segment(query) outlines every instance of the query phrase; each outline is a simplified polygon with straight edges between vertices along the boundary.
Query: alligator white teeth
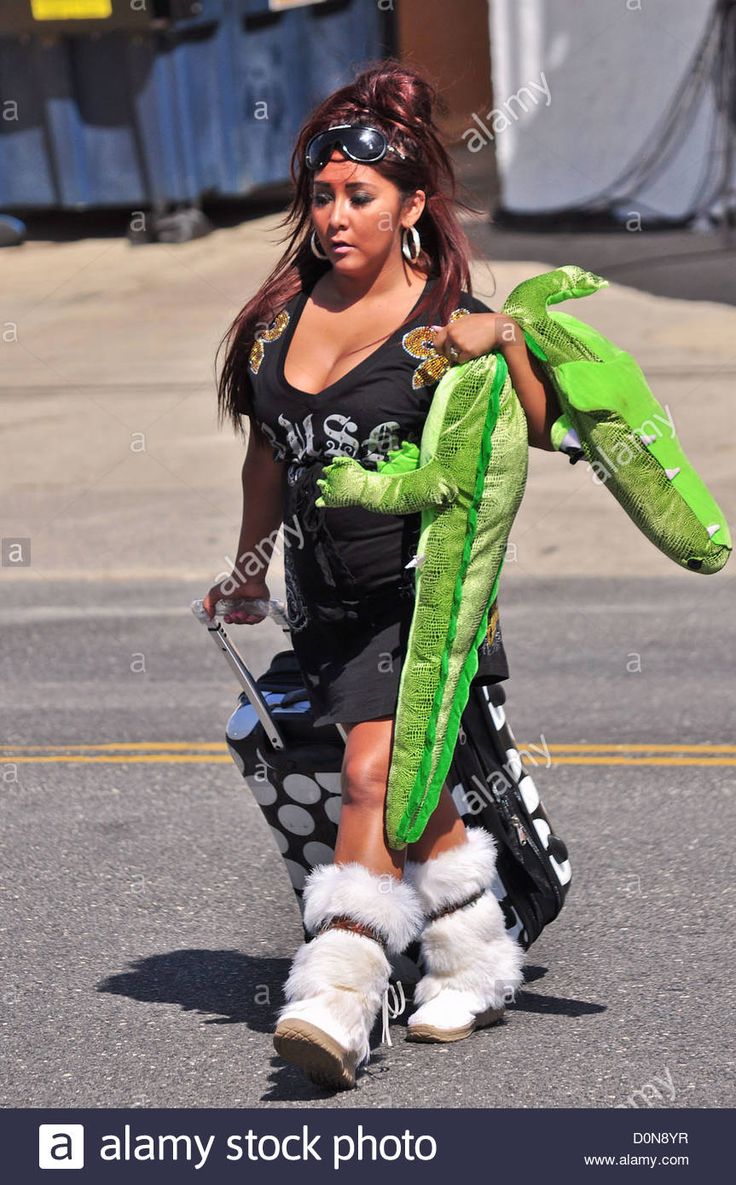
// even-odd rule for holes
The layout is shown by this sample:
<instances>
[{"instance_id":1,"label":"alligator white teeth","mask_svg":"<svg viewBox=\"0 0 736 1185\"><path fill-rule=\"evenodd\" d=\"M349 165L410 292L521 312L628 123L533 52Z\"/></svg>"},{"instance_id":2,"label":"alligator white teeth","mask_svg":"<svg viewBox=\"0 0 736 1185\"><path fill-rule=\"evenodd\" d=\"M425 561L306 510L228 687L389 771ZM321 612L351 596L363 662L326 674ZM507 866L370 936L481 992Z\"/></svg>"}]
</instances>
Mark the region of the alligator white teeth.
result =
<instances>
[{"instance_id":1,"label":"alligator white teeth","mask_svg":"<svg viewBox=\"0 0 736 1185\"><path fill-rule=\"evenodd\" d=\"M422 554L420 555L415 555L405 566L405 568L409 568L420 567L424 564L426 558L426 554Z\"/></svg>"},{"instance_id":2,"label":"alligator white teeth","mask_svg":"<svg viewBox=\"0 0 736 1185\"><path fill-rule=\"evenodd\" d=\"M566 452L572 450L578 450L581 448L581 444L578 435L575 430L571 428L566 433L559 446L559 451Z\"/></svg>"},{"instance_id":3,"label":"alligator white teeth","mask_svg":"<svg viewBox=\"0 0 736 1185\"><path fill-rule=\"evenodd\" d=\"M680 467L670 469L665 469L665 473L667 478L671 481L680 471Z\"/></svg>"},{"instance_id":4,"label":"alligator white teeth","mask_svg":"<svg viewBox=\"0 0 736 1185\"><path fill-rule=\"evenodd\" d=\"M707 526L707 531L709 538L712 538L715 533L720 529L720 523L715 523Z\"/></svg>"},{"instance_id":5,"label":"alligator white teeth","mask_svg":"<svg viewBox=\"0 0 736 1185\"><path fill-rule=\"evenodd\" d=\"M648 446L658 439L655 433L654 435L643 435L640 437L641 443Z\"/></svg>"}]
</instances>

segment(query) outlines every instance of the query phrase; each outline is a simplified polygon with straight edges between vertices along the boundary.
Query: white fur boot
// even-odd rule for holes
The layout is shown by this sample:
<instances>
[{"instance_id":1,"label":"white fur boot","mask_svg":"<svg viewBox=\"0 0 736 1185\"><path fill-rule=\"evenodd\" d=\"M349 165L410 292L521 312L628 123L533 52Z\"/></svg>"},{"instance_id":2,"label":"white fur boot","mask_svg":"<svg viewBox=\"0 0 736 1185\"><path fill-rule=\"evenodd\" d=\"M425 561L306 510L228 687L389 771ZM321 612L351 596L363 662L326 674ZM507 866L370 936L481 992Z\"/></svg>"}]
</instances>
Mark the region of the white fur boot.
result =
<instances>
[{"instance_id":1,"label":"white fur boot","mask_svg":"<svg viewBox=\"0 0 736 1185\"><path fill-rule=\"evenodd\" d=\"M523 982L524 950L506 929L503 912L490 886L495 878L496 846L492 835L480 827L468 828L466 842L422 863L406 860L404 879L415 886L428 918L421 936L422 965L426 973L414 989L414 1002L421 1006L408 1018L407 1040L430 1041L456 1041L469 1035L475 1029L502 1019L506 1001Z\"/></svg>"},{"instance_id":2,"label":"white fur boot","mask_svg":"<svg viewBox=\"0 0 736 1185\"><path fill-rule=\"evenodd\" d=\"M314 1082L343 1089L356 1086L356 1070L370 1058L369 1035L388 990L391 967L388 957L399 954L418 936L424 920L421 904L412 886L388 874L379 876L358 863L317 865L307 876L304 889L304 925L311 937L296 953L283 991L288 1002L280 1011L273 1041L277 1052L286 1060L302 1068Z\"/></svg>"}]
</instances>

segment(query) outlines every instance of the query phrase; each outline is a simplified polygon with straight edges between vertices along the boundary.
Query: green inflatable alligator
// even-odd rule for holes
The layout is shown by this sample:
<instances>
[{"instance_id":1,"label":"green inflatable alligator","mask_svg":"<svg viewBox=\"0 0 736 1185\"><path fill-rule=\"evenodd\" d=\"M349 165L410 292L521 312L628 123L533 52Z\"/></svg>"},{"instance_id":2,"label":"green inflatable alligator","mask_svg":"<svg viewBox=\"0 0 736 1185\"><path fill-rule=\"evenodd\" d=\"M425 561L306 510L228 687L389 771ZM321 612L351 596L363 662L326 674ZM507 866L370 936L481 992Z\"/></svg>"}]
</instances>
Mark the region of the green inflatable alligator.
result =
<instances>
[{"instance_id":1,"label":"green inflatable alligator","mask_svg":"<svg viewBox=\"0 0 736 1185\"><path fill-rule=\"evenodd\" d=\"M527 477L528 447L526 420L501 354L489 354L448 369L436 388L419 447L406 441L371 473L349 457L338 457L323 469L317 506L359 505L379 513L422 515L417 561L415 606L399 688L386 806L386 827L390 845L400 849L420 837L438 801L452 758L491 605L495 601L510 529L522 498ZM527 342L554 383L563 413L552 429L552 444L575 459L585 456L594 467L608 458L609 487L642 531L676 561L693 570L711 573L724 565L732 547L724 517L674 439L665 442L645 432L646 421L662 410L633 359L582 322L547 311L550 304L596 291L607 281L568 265L524 282L511 293L503 309L523 326ZM619 459L612 473L611 453Z\"/></svg>"}]
</instances>

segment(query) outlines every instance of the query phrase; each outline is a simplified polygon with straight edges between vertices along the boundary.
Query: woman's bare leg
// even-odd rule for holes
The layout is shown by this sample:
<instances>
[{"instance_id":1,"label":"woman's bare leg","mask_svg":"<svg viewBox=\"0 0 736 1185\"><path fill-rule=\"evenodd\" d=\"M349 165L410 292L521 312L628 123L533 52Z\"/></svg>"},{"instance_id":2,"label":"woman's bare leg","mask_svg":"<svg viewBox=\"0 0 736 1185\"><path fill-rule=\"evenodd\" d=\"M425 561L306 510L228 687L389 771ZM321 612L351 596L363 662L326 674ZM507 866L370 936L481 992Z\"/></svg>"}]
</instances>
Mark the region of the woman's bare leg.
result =
<instances>
[{"instance_id":1,"label":"woman's bare leg","mask_svg":"<svg viewBox=\"0 0 736 1185\"><path fill-rule=\"evenodd\" d=\"M343 726L347 735L342 771L342 804L334 859L336 863L359 862L378 874L387 873L402 878L405 860L424 862L443 851L465 842L465 828L447 786L443 787L438 804L419 840L400 850L389 847L385 827L385 798L393 741L395 718L389 716L373 720Z\"/></svg>"},{"instance_id":2,"label":"woman's bare leg","mask_svg":"<svg viewBox=\"0 0 736 1185\"><path fill-rule=\"evenodd\" d=\"M385 829L385 800L393 740L394 716L352 724L344 724L347 735L342 771L342 801L334 863L359 862L377 875L386 874L402 879L407 849L397 850L389 847Z\"/></svg>"},{"instance_id":3,"label":"woman's bare leg","mask_svg":"<svg viewBox=\"0 0 736 1185\"><path fill-rule=\"evenodd\" d=\"M466 839L466 830L448 788L444 785L436 809L430 817L420 839L407 846L407 859L420 863L439 855L443 851L464 843Z\"/></svg>"}]
</instances>

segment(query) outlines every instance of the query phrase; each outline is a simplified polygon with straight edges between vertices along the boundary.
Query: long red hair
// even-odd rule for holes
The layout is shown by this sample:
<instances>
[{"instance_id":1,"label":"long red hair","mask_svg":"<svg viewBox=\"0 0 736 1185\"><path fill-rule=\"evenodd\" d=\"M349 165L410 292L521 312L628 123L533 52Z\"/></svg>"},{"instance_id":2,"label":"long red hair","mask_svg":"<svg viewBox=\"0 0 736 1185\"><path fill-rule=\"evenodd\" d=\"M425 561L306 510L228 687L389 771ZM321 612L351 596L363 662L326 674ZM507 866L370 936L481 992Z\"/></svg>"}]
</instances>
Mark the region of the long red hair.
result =
<instances>
[{"instance_id":1,"label":"long red hair","mask_svg":"<svg viewBox=\"0 0 736 1185\"><path fill-rule=\"evenodd\" d=\"M436 87L416 68L391 58L367 66L351 83L335 91L316 108L299 132L291 158L290 174L296 190L290 208L278 227L294 225L281 239L289 238L287 248L261 287L237 315L218 346L217 356L226 345L225 361L218 382L218 424L229 418L236 431L243 431L242 416L253 417L247 362L257 332L266 328L291 297L317 280L332 265L317 258L310 249L311 221L311 173L304 164L305 147L311 136L331 124L363 121L385 132L390 142L408 153L405 160L390 152L372 167L396 185L404 198L420 188L426 192L425 208L416 224L421 240L420 267L436 277L436 284L412 313L412 320L424 312L430 301L443 325L458 303L460 291L472 292L469 264L470 244L458 220L456 209L480 213L457 197L457 185L452 164L435 123L435 109L442 108Z\"/></svg>"}]
</instances>

